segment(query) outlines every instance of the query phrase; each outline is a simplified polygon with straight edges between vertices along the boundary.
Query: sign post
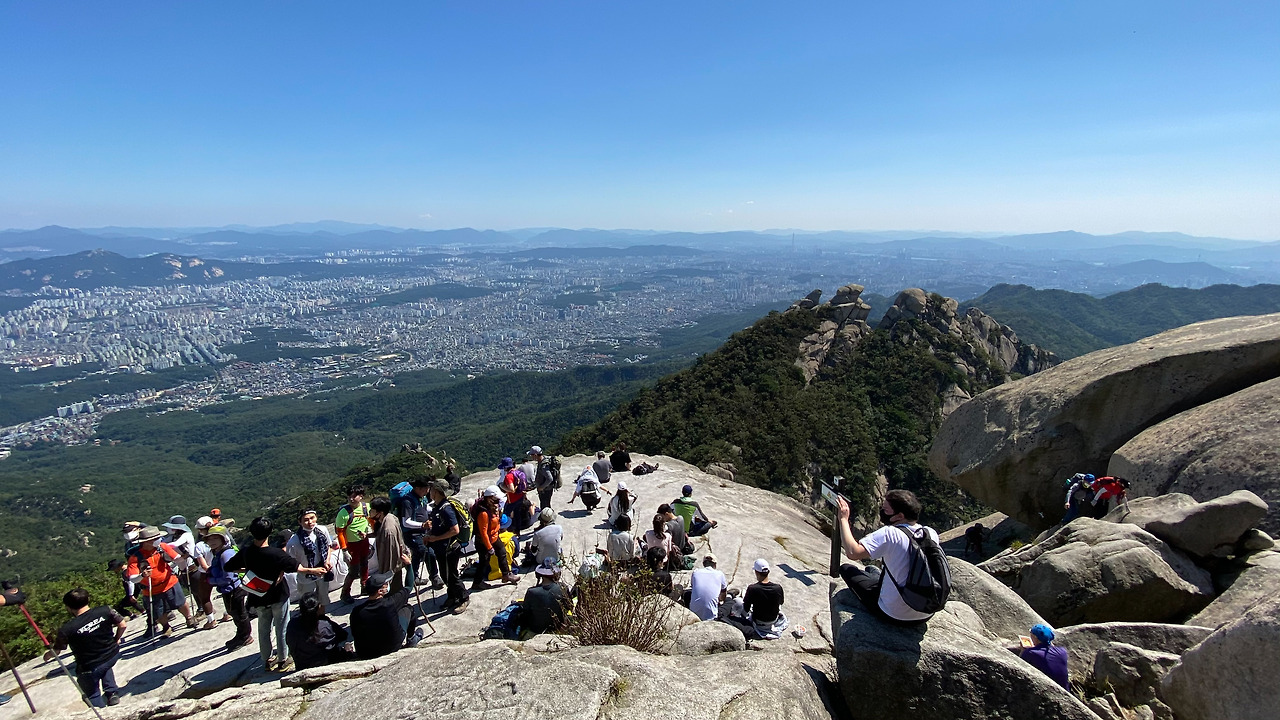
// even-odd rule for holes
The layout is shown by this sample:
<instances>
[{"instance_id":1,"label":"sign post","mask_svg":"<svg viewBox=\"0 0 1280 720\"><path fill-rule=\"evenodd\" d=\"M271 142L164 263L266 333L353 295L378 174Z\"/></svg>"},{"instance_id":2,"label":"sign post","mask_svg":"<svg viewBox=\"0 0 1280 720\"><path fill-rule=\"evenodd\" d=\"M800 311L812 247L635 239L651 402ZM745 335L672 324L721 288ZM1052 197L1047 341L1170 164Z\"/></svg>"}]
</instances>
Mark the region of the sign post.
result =
<instances>
[{"instance_id":1,"label":"sign post","mask_svg":"<svg viewBox=\"0 0 1280 720\"><path fill-rule=\"evenodd\" d=\"M844 479L842 476L833 476L831 485L820 481L820 495L832 506L832 519L831 546L829 573L831 577L839 577L839 573L841 562L842 545L840 523L838 511L838 494L837 489Z\"/></svg>"}]
</instances>

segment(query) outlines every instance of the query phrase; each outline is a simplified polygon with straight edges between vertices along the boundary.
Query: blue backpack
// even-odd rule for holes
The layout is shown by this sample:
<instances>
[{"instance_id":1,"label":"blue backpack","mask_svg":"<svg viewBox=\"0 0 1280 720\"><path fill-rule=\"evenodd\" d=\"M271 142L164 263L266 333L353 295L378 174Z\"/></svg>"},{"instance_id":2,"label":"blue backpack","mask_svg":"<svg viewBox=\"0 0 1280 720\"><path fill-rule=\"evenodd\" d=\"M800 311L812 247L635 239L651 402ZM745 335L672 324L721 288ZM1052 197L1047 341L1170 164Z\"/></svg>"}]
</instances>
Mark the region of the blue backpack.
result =
<instances>
[{"instance_id":1,"label":"blue backpack","mask_svg":"<svg viewBox=\"0 0 1280 720\"><path fill-rule=\"evenodd\" d=\"M402 501L414 495L412 485L407 481L402 481L391 488L389 492L389 497L394 511L398 512Z\"/></svg>"},{"instance_id":2,"label":"blue backpack","mask_svg":"<svg viewBox=\"0 0 1280 720\"><path fill-rule=\"evenodd\" d=\"M502 639L515 640L519 639L524 610L521 602L517 601L511 603L495 615L489 625L482 631L480 636L481 640L490 639Z\"/></svg>"}]
</instances>

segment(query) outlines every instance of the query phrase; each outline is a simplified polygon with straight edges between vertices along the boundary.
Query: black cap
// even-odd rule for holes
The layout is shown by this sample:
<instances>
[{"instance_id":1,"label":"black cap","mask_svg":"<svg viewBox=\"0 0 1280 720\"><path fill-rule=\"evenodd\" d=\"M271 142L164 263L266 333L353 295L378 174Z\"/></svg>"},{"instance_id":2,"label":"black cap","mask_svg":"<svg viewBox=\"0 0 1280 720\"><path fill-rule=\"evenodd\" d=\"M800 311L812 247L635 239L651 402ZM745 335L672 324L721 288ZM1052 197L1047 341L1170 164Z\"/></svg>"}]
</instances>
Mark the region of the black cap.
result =
<instances>
[{"instance_id":1,"label":"black cap","mask_svg":"<svg viewBox=\"0 0 1280 720\"><path fill-rule=\"evenodd\" d=\"M374 573L369 575L368 582L364 589L367 594L371 595L378 590L390 583L394 573L388 572Z\"/></svg>"}]
</instances>

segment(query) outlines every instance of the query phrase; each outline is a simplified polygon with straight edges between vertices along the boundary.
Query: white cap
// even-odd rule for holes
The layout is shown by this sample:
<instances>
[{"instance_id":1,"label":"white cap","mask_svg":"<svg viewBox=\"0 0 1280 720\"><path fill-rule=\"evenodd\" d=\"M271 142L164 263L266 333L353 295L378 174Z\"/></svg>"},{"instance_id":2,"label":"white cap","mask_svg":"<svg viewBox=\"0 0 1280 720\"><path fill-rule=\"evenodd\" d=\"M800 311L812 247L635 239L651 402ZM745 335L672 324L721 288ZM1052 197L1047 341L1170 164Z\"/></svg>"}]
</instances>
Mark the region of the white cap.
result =
<instances>
[{"instance_id":1,"label":"white cap","mask_svg":"<svg viewBox=\"0 0 1280 720\"><path fill-rule=\"evenodd\" d=\"M617 490L624 491L628 490L628 486L625 482L620 480L617 484Z\"/></svg>"},{"instance_id":2,"label":"white cap","mask_svg":"<svg viewBox=\"0 0 1280 720\"><path fill-rule=\"evenodd\" d=\"M539 446L535 445L530 448L528 455L542 455L544 450Z\"/></svg>"},{"instance_id":3,"label":"white cap","mask_svg":"<svg viewBox=\"0 0 1280 720\"><path fill-rule=\"evenodd\" d=\"M483 491L483 497L493 497L498 498L502 497L502 493L497 485L492 485L488 487Z\"/></svg>"},{"instance_id":4,"label":"white cap","mask_svg":"<svg viewBox=\"0 0 1280 720\"><path fill-rule=\"evenodd\" d=\"M753 567L754 571L758 573L767 573L770 571L770 567L768 563L765 559L761 558L755 561Z\"/></svg>"},{"instance_id":5,"label":"white cap","mask_svg":"<svg viewBox=\"0 0 1280 720\"><path fill-rule=\"evenodd\" d=\"M213 520L210 516L201 516L196 522L196 528L201 530L210 528L215 524Z\"/></svg>"}]
</instances>

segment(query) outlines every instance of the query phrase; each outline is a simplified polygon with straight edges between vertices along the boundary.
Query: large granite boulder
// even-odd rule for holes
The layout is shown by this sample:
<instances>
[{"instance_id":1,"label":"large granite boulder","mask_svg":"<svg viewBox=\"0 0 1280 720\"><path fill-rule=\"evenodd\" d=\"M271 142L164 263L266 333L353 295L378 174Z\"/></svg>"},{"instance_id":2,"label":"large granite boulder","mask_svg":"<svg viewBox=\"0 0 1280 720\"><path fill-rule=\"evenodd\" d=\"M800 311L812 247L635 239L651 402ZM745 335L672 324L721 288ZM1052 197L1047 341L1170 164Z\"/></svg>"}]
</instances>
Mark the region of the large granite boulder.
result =
<instances>
[{"instance_id":1,"label":"large granite boulder","mask_svg":"<svg viewBox=\"0 0 1280 720\"><path fill-rule=\"evenodd\" d=\"M1148 524L1197 505L1197 501L1190 496L1182 493L1169 493L1165 495L1136 497L1110 511L1102 519L1109 522L1133 524L1145 530Z\"/></svg>"},{"instance_id":2,"label":"large granite boulder","mask_svg":"<svg viewBox=\"0 0 1280 720\"><path fill-rule=\"evenodd\" d=\"M1125 643L1111 642L1097 654L1093 670L1093 686L1111 691L1124 706L1150 705L1159 702L1158 691L1162 678L1180 659L1180 655L1149 650Z\"/></svg>"},{"instance_id":3,"label":"large granite boulder","mask_svg":"<svg viewBox=\"0 0 1280 720\"><path fill-rule=\"evenodd\" d=\"M689 655L703 655L746 650L746 641L743 632L733 625L715 620L709 620L695 623L681 628L673 641L670 654Z\"/></svg>"},{"instance_id":4,"label":"large granite boulder","mask_svg":"<svg viewBox=\"0 0 1280 720\"><path fill-rule=\"evenodd\" d=\"M950 600L964 603L972 608L983 621L986 630L1000 638L1007 640L1015 640L1021 635L1027 635L1033 625L1045 622L1016 592L978 567L956 557L948 557L952 578L952 587Z\"/></svg>"},{"instance_id":5,"label":"large granite boulder","mask_svg":"<svg viewBox=\"0 0 1280 720\"><path fill-rule=\"evenodd\" d=\"M1081 624L1056 629L1055 643L1067 649L1070 677L1076 682L1081 682L1093 671L1098 653L1110 643L1115 642L1131 645L1150 651L1179 655L1202 641L1213 632L1213 628L1188 625L1149 623L1110 622Z\"/></svg>"},{"instance_id":6,"label":"large granite boulder","mask_svg":"<svg viewBox=\"0 0 1280 720\"><path fill-rule=\"evenodd\" d=\"M1266 515L1268 508L1267 504L1250 490L1238 490L1226 495L1168 514L1147 524L1147 531L1180 549L1201 557L1218 554L1226 555L1234 554L1237 541Z\"/></svg>"},{"instance_id":7,"label":"large granite boulder","mask_svg":"<svg viewBox=\"0 0 1280 720\"><path fill-rule=\"evenodd\" d=\"M951 602L925 624L908 627L889 625L868 612L847 588L832 595L833 626L836 630L835 654L840 687L853 720L881 720L885 718L910 717L922 720L968 720L972 718L1000 718L1004 720L1040 720L1047 718L1074 720L1097 720L1097 716L1072 695L997 642L974 611L963 603ZM776 712L768 717L786 717Z\"/></svg>"},{"instance_id":8,"label":"large granite boulder","mask_svg":"<svg viewBox=\"0 0 1280 720\"><path fill-rule=\"evenodd\" d=\"M1179 720L1274 720L1280 712L1280 613L1280 598L1273 598L1250 609L1245 615L1216 631L1200 644L1184 653L1179 663L1169 670L1162 683L1161 696Z\"/></svg>"},{"instance_id":9,"label":"large granite boulder","mask_svg":"<svg viewBox=\"0 0 1280 720\"><path fill-rule=\"evenodd\" d=\"M1084 622L1132 621L1165 622L1183 619L1207 605L1214 594L1211 575L1163 541L1135 526L1078 518L1040 542L988 561L978 566L1009 585L1037 612L1056 626Z\"/></svg>"},{"instance_id":10,"label":"large granite boulder","mask_svg":"<svg viewBox=\"0 0 1280 720\"><path fill-rule=\"evenodd\" d=\"M1104 475L1113 453L1142 430L1169 417L1280 375L1280 314L1219 319L1190 325L1122 346L1101 350L1066 362L1022 380L995 387L956 409L942 424L929 455L930 466L940 477L953 480L985 503L1039 530L1053 525L1063 513L1063 480L1078 471Z\"/></svg>"},{"instance_id":11,"label":"large granite boulder","mask_svg":"<svg viewBox=\"0 0 1280 720\"><path fill-rule=\"evenodd\" d=\"M1111 456L1107 473L1128 478L1137 492L1144 494L1181 492L1203 501L1240 489L1252 491L1274 509L1280 509L1280 379L1273 379L1183 412L1149 428L1129 440ZM1280 532L1280 512L1272 510L1262 522L1262 529L1272 533Z\"/></svg>"},{"instance_id":12,"label":"large granite boulder","mask_svg":"<svg viewBox=\"0 0 1280 720\"><path fill-rule=\"evenodd\" d=\"M1232 622L1256 606L1272 598L1280 597L1280 554L1267 553L1263 557L1246 567L1222 593L1188 622L1193 624L1217 628Z\"/></svg>"}]
</instances>

